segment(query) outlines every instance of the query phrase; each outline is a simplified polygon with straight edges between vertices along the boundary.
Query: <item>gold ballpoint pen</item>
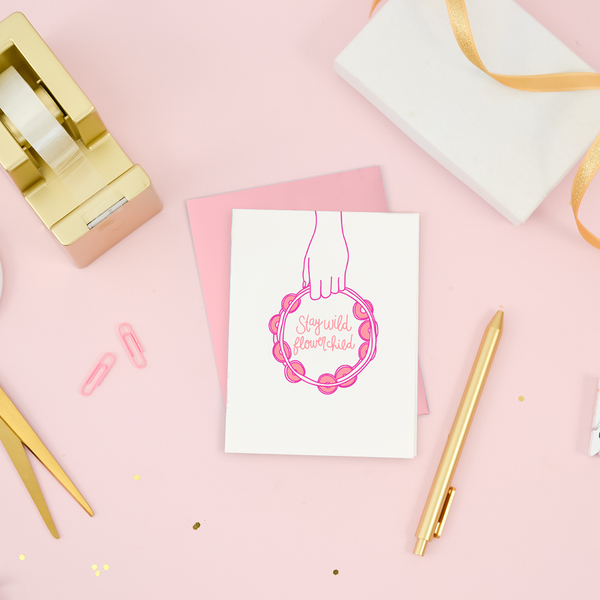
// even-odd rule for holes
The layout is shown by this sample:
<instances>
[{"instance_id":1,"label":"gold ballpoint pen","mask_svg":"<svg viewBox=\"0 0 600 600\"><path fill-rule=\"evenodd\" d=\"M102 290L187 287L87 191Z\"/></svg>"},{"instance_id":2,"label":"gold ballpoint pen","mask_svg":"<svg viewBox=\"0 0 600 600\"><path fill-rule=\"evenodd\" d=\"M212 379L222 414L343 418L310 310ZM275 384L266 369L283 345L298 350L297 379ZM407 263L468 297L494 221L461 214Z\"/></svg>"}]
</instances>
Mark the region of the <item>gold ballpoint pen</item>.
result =
<instances>
[{"instance_id":1,"label":"gold ballpoint pen","mask_svg":"<svg viewBox=\"0 0 600 600\"><path fill-rule=\"evenodd\" d=\"M416 533L417 540L414 551L416 555L423 556L427 545L434 537L440 538L456 489L450 486L483 389L501 337L503 328L503 310L498 310L486 329L482 340L463 395L424 508Z\"/></svg>"}]
</instances>

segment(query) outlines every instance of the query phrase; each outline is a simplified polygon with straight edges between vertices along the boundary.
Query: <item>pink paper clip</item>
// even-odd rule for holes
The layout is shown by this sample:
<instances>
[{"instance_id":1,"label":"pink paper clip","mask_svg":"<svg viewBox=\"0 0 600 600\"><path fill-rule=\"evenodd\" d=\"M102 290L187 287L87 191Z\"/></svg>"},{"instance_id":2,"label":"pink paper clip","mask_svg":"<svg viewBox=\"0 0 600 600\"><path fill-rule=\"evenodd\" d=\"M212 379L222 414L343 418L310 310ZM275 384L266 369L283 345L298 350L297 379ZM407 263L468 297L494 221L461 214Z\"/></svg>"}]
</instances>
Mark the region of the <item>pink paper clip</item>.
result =
<instances>
[{"instance_id":1,"label":"pink paper clip","mask_svg":"<svg viewBox=\"0 0 600 600\"><path fill-rule=\"evenodd\" d=\"M89 396L100 384L116 360L112 353L105 353L101 358L86 381L81 388L80 393L85 396Z\"/></svg>"},{"instance_id":2,"label":"pink paper clip","mask_svg":"<svg viewBox=\"0 0 600 600\"><path fill-rule=\"evenodd\" d=\"M143 354L143 350L132 329L128 323L123 323L119 325L118 330L120 336L134 364L138 368L144 368L146 365L146 361Z\"/></svg>"}]
</instances>

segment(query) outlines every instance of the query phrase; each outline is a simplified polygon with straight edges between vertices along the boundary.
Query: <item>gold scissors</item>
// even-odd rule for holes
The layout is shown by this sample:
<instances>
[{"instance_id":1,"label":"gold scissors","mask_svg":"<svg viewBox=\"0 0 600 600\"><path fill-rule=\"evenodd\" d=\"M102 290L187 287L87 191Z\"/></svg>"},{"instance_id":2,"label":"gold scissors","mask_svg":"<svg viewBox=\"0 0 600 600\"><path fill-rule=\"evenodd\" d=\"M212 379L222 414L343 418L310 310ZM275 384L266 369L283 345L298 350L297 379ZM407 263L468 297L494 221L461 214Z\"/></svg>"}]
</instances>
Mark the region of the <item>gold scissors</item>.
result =
<instances>
[{"instance_id":1,"label":"gold scissors","mask_svg":"<svg viewBox=\"0 0 600 600\"><path fill-rule=\"evenodd\" d=\"M80 493L14 405L0 387L0 439L32 498L39 512L52 535L58 540L59 536L24 448L27 447L84 509L92 517L93 511Z\"/></svg>"}]
</instances>

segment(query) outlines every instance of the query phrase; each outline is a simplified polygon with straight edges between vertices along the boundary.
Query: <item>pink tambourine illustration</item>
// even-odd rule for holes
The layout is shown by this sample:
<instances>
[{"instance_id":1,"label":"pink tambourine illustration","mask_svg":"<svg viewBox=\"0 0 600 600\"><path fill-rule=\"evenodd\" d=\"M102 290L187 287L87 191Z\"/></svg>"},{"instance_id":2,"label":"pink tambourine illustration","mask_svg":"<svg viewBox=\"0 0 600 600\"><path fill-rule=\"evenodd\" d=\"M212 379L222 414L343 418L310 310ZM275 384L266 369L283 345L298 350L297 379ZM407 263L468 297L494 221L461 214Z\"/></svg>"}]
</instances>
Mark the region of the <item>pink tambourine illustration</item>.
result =
<instances>
[{"instance_id":1,"label":"pink tambourine illustration","mask_svg":"<svg viewBox=\"0 0 600 600\"><path fill-rule=\"evenodd\" d=\"M320 392L327 395L333 394L338 388L348 388L356 383L358 375L367 367L376 356L378 331L378 325L374 317L374 310L371 302L362 298L358 293L346 286L346 275L349 259L349 252L343 229L342 213L315 213L315 228L304 258L303 275L304 287L298 292L285 295L282 300L280 311L269 320L268 328L273 336L273 358L283 366L285 378L291 383L304 382L317 387ZM351 365L345 364L337 366L333 373L308 374L302 361L292 359L292 349L285 339L286 322L289 316L300 308L303 298L308 295L314 301L325 302L332 294L341 294L354 301L351 313L358 327L358 336L360 340L355 363ZM338 349L353 349L356 345L342 341Z\"/></svg>"}]
</instances>

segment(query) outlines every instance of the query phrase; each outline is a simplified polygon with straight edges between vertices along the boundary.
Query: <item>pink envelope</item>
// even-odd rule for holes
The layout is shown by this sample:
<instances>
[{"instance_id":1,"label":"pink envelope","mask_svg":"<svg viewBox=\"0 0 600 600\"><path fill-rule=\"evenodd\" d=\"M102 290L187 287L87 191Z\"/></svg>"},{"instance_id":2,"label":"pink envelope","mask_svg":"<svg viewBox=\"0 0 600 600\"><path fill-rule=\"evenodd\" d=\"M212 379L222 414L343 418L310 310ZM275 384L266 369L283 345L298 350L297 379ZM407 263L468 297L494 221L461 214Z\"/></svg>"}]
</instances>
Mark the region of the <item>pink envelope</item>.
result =
<instances>
[{"instance_id":1,"label":"pink envelope","mask_svg":"<svg viewBox=\"0 0 600 600\"><path fill-rule=\"evenodd\" d=\"M272 185L189 200L187 204L199 273L223 399L226 401L229 310L231 228L232 209L347 211L345 212L388 212L388 207L379 166ZM418 416L429 414L428 406L421 371L419 365L418 380Z\"/></svg>"}]
</instances>

